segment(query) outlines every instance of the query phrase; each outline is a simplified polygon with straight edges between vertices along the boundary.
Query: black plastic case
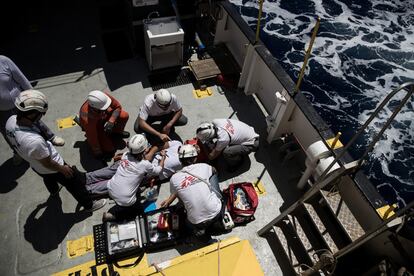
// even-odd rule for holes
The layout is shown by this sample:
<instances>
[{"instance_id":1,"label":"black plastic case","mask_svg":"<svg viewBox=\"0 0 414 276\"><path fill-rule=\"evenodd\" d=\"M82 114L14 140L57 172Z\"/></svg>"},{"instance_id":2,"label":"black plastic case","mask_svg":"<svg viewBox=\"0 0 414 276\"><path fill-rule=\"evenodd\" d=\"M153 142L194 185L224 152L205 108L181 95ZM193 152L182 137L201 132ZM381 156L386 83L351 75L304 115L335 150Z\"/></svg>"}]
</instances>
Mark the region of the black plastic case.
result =
<instances>
[{"instance_id":1,"label":"black plastic case","mask_svg":"<svg viewBox=\"0 0 414 276\"><path fill-rule=\"evenodd\" d=\"M186 231L184 222L185 216L183 209L175 206L170 206L139 215L135 219L127 221L120 221L106 222L102 224L94 226L95 253L96 263L99 264L121 259L129 256L141 254L146 251L154 250L170 246L176 243L185 236ZM168 230L161 231L157 228L159 217L163 213L169 224Z\"/></svg>"}]
</instances>

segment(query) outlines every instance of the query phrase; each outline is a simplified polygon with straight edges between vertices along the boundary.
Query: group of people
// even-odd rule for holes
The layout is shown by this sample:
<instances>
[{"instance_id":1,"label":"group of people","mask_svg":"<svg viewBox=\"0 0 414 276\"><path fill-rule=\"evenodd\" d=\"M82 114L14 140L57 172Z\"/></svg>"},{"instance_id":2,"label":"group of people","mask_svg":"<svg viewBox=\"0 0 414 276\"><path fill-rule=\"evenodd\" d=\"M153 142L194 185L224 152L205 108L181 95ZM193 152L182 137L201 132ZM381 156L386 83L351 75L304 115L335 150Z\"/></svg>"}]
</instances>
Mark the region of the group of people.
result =
<instances>
[{"instance_id":1,"label":"group of people","mask_svg":"<svg viewBox=\"0 0 414 276\"><path fill-rule=\"evenodd\" d=\"M197 158L201 151L206 152L207 160L212 161L222 156L231 170L240 166L248 154L257 150L259 146L259 136L253 128L242 122L231 119L216 119L211 122L201 123L194 132L202 148L197 145L183 144L170 138L175 126L184 125L189 121L183 114L183 109L177 97L164 88L146 97L134 125L135 135L129 138L130 134L125 129L129 116L118 101L108 92L96 90L89 93L77 116L76 120L83 130L92 153L96 158L114 158L114 163L107 167L95 171L84 173L66 163L54 146L63 146L65 140L54 135L41 120L48 110L48 100L42 92L33 89L29 82L13 62L6 57L0 55L0 89L1 130L15 154L13 160L21 158L27 161L35 172L41 177L51 195L59 193L59 183L66 188L86 211L94 211L106 205L106 199L93 200L95 194L108 194L117 204L104 214L103 220L121 219L135 214L140 210L139 189L145 182L156 179L163 181L169 180L171 195L161 203L161 207L169 206L177 197L183 204L186 211L188 223L197 235L204 235L205 229L220 219L224 207L216 169L207 163L197 163ZM116 155L118 149L129 148L126 152ZM156 127L155 122L161 122Z\"/></svg>"}]
</instances>

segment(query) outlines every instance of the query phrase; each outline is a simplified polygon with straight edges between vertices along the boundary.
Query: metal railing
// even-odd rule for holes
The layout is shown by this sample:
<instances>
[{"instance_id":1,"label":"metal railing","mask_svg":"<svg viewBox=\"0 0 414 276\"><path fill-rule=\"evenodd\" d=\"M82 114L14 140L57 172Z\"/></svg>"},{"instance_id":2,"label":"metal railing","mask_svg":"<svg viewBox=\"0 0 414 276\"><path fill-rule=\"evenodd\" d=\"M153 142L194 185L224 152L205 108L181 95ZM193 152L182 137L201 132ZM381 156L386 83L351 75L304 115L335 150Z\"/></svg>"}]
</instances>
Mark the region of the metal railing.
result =
<instances>
[{"instance_id":1,"label":"metal railing","mask_svg":"<svg viewBox=\"0 0 414 276\"><path fill-rule=\"evenodd\" d=\"M284 211L280 215L263 227L257 232L259 236L268 231L271 227L279 222L298 207L308 200L323 188L336 180L342 176L354 172L361 167L365 158L375 145L389 126L396 116L414 93L414 82L407 82L402 85L388 94L367 120L341 151L324 171L317 181L303 196ZM400 103L395 109L390 117L386 122L377 135L373 139L361 157L356 161L343 165L339 162L341 168L328 175L329 172L334 165L346 153L348 148L353 145L358 138L365 130L389 101L401 90L407 92L406 96L402 99Z\"/></svg>"}]
</instances>

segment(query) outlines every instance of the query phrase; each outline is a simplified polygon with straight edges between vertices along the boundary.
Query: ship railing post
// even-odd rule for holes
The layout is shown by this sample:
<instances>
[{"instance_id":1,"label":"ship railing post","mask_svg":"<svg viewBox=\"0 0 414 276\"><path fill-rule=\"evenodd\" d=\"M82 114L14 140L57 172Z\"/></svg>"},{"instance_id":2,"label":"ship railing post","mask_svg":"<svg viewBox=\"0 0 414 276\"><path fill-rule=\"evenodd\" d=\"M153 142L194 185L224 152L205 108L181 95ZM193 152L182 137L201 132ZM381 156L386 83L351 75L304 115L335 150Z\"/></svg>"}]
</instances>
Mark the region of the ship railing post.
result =
<instances>
[{"instance_id":1,"label":"ship railing post","mask_svg":"<svg viewBox=\"0 0 414 276\"><path fill-rule=\"evenodd\" d=\"M281 118L280 118L286 110L287 99L286 98L283 94L278 91L275 93L276 103L275 107L271 115L266 118L266 119L268 126L268 131L267 142L270 144L274 139L278 131L280 123L281 123Z\"/></svg>"},{"instance_id":2,"label":"ship railing post","mask_svg":"<svg viewBox=\"0 0 414 276\"><path fill-rule=\"evenodd\" d=\"M304 61L298 78L294 92L295 95L299 90L305 71L313 46L319 28L320 22L320 17L318 17L312 35L308 48L306 52Z\"/></svg>"},{"instance_id":3,"label":"ship railing post","mask_svg":"<svg viewBox=\"0 0 414 276\"><path fill-rule=\"evenodd\" d=\"M247 47L247 51L245 59L244 57L243 65L238 84L238 88L243 90L246 95L248 95L253 94L249 92L250 85L252 77L255 71L257 60L257 54L255 50L255 48L259 46L257 45L248 44Z\"/></svg>"},{"instance_id":4,"label":"ship railing post","mask_svg":"<svg viewBox=\"0 0 414 276\"><path fill-rule=\"evenodd\" d=\"M256 31L255 40L254 44L255 44L259 41L260 31L261 19L262 15L263 5L264 0L259 0L259 11L258 15Z\"/></svg>"}]
</instances>

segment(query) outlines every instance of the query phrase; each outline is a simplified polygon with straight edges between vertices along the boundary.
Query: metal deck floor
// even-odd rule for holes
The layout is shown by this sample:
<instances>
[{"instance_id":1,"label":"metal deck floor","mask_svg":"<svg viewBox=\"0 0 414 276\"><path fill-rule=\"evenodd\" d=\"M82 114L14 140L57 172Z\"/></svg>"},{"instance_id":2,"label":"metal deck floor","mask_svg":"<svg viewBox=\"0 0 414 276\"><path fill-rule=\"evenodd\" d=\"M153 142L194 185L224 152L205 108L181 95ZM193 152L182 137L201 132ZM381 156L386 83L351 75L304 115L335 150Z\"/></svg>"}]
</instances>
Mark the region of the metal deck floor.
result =
<instances>
[{"instance_id":1,"label":"metal deck floor","mask_svg":"<svg viewBox=\"0 0 414 276\"><path fill-rule=\"evenodd\" d=\"M76 239L92 233L92 225L100 223L103 212L112 206L113 202L89 216L76 210L76 202L65 189L60 190L60 198L50 197L41 180L27 165L13 167L11 158L12 152L2 139L0 146L2 154L0 161L3 181L0 196L2 248L0 252L0 270L2 275L26 274L35 275L44 275L59 271L94 258L92 253L73 259L68 259L66 251L66 241ZM76 82L71 82L79 77L83 72L76 72L69 74L40 79L36 87L48 96L50 108L44 120L57 134L66 140L66 145L57 149L67 162L89 171L104 166L101 162L93 159L88 153L83 134L78 126L62 130L57 129L56 119L70 116L76 113L90 90L107 88L105 73L102 69L98 68L92 72L91 76ZM272 164L267 146L262 138L262 145L258 153L250 155L250 164L246 164L242 169L231 175L221 175L220 187L224 188L233 182L261 180L266 189L266 195L260 197L259 207L256 213L256 220L243 227L235 227L231 233L216 237L221 239L233 235L250 240L266 275L277 275L281 273L274 256L265 239L257 236L256 231L267 222L276 216L283 201L266 167ZM194 137L197 125L202 121L218 118L238 118L254 126L257 132L264 136L265 132L264 117L253 98L230 92L221 92L221 88L213 87L214 95L208 98L196 99L192 96L193 84L188 84L169 89L178 96L189 119L188 125L176 128L177 134L184 140ZM144 89L141 81L120 87L112 92L130 114L130 120L125 128L133 134L133 123L138 113L138 108L146 95L153 92L150 87ZM160 262L194 249L187 246L180 247L150 254L148 262ZM144 61L138 58L117 63L120 68L131 68L131 73L135 69L135 74L142 76L147 74ZM158 204L169 195L169 184L163 184L158 199Z\"/></svg>"},{"instance_id":2,"label":"metal deck floor","mask_svg":"<svg viewBox=\"0 0 414 276\"><path fill-rule=\"evenodd\" d=\"M105 165L91 157L88 152L83 133L77 126L59 131L55 120L75 115L91 90L109 88L130 115L126 130L133 132L133 124L138 113L138 109L146 95L153 92L149 82L146 61L140 57L109 63L106 60L103 46L98 37L96 26L87 21L96 16L90 2L86 8L83 2L76 1L63 10L63 15L48 17L48 27L42 26L37 33L22 33L7 42L4 54L13 59L29 79L38 81L35 88L45 93L49 100L49 111L43 119L55 133L66 140L66 145L57 148L67 163L89 172ZM50 197L40 178L26 164L18 167L12 165L12 151L1 137L0 142L0 183L1 240L0 259L0 275L48 275L94 259L93 252L71 260L67 256L66 242L92 233L92 226L101 223L102 213L111 207L113 202L91 215L76 211L76 202L63 187L58 197ZM176 127L176 131L183 141L195 136L195 129L200 122L220 118L237 118L253 126L261 136L259 152L250 155L250 162L237 172L220 176L220 185L223 189L233 182L261 180L266 190L266 195L260 196L258 208L255 215L256 220L242 227L235 227L231 233L216 237L222 240L230 235L249 240L266 275L286 275L290 272L277 250L271 247L267 239L257 236L256 232L280 213L279 209L284 202L291 203L297 197L295 187L300 174L294 159L283 163L279 155L277 144L267 145L265 116L255 99L240 92L224 91L219 87L213 87L213 97L195 99L192 94L193 84L186 84L169 88L181 101L185 115L190 119L185 127ZM148 255L148 263L158 263L199 248L184 245ZM169 184L164 184L158 199L158 204L169 195ZM34 47L21 47L29 39ZM80 14L77 5L83 5Z\"/></svg>"}]
</instances>

